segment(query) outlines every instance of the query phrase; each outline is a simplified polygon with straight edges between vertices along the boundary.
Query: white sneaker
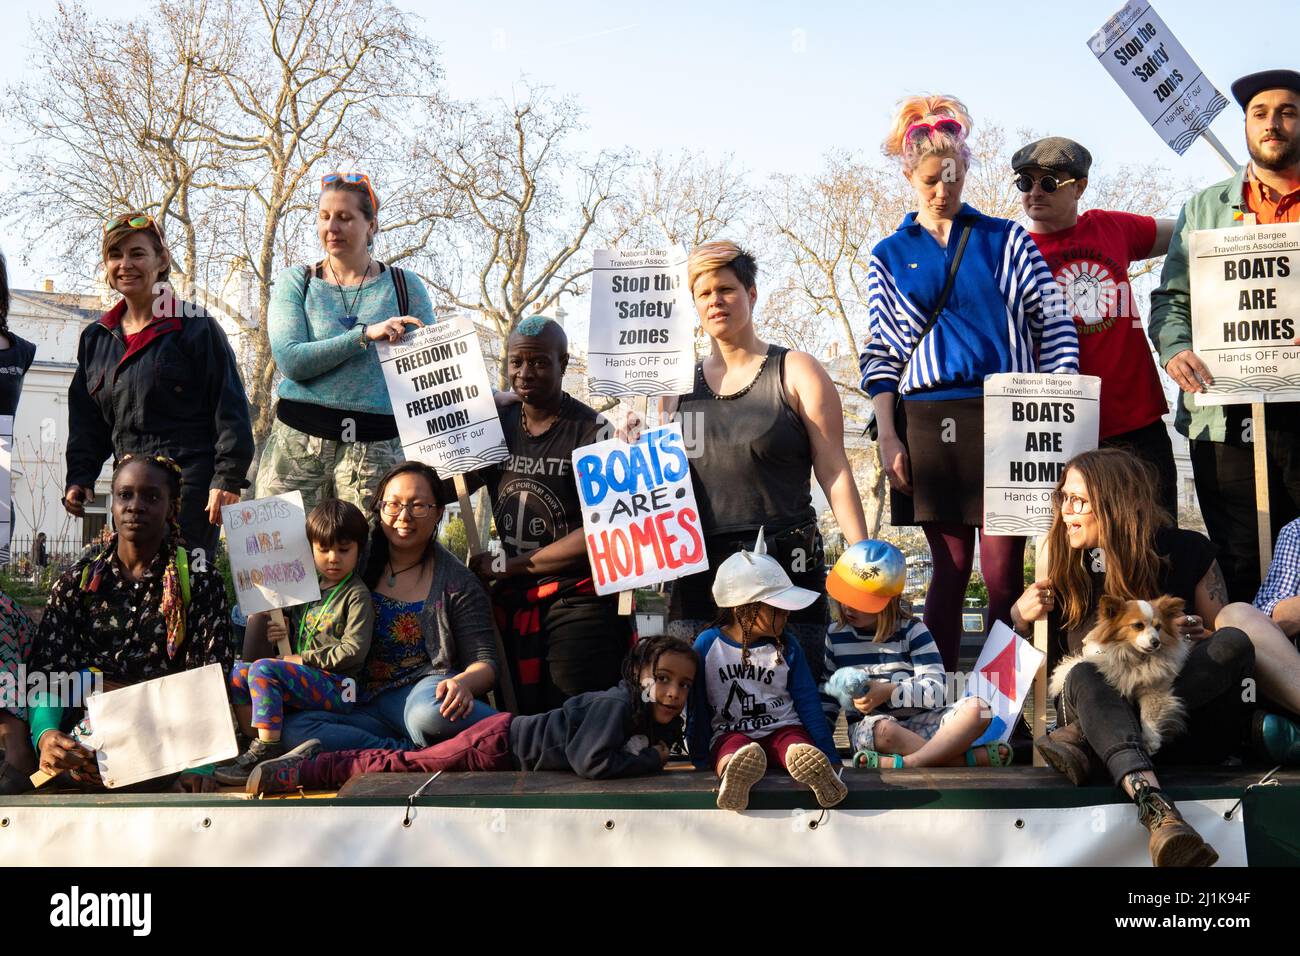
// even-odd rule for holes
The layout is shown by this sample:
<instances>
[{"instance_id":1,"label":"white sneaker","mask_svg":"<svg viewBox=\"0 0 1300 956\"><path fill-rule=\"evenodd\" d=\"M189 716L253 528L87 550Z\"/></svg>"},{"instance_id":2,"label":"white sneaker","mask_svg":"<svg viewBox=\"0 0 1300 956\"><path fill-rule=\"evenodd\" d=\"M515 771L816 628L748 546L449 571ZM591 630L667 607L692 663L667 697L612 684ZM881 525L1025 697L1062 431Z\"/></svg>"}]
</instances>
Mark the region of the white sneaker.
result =
<instances>
[{"instance_id":1,"label":"white sneaker","mask_svg":"<svg viewBox=\"0 0 1300 956\"><path fill-rule=\"evenodd\" d=\"M754 784L761 780L767 770L767 760L762 747L757 743L752 742L743 746L733 754L722 774L717 800L717 808L739 812L747 809L750 791Z\"/></svg>"}]
</instances>

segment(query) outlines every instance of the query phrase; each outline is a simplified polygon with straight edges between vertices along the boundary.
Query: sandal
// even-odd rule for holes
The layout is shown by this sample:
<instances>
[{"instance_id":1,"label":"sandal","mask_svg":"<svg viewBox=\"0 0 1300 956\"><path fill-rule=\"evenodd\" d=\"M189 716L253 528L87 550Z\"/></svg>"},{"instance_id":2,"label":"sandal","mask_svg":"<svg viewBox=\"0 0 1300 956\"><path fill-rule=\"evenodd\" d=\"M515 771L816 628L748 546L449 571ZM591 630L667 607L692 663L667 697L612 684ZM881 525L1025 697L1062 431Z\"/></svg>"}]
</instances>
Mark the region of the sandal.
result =
<instances>
[{"instance_id":1,"label":"sandal","mask_svg":"<svg viewBox=\"0 0 1300 956\"><path fill-rule=\"evenodd\" d=\"M853 763L854 768L879 769L900 769L904 767L902 755L894 754L884 754L871 750L860 750L854 754Z\"/></svg>"},{"instance_id":2,"label":"sandal","mask_svg":"<svg viewBox=\"0 0 1300 956\"><path fill-rule=\"evenodd\" d=\"M966 751L965 756L966 765L971 767L980 766L977 762L977 754L981 749L988 755L988 767L1004 767L1011 766L1014 761L1014 750L1006 742L994 742Z\"/></svg>"}]
</instances>

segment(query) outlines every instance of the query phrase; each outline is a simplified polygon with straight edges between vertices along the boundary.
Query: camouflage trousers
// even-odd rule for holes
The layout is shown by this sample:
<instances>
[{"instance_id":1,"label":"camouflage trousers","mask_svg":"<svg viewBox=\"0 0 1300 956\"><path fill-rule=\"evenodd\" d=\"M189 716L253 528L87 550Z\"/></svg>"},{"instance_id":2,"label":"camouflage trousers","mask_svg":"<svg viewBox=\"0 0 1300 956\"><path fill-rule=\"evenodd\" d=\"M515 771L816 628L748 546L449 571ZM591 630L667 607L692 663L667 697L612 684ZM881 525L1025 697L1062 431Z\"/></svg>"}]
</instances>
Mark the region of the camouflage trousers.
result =
<instances>
[{"instance_id":1,"label":"camouflage trousers","mask_svg":"<svg viewBox=\"0 0 1300 956\"><path fill-rule=\"evenodd\" d=\"M354 504L366 514L380 478L405 458L400 441L396 439L372 442L343 442L307 435L276 419L273 424L259 464L254 494L258 498L298 491L302 494L305 509L309 512L324 498L336 497Z\"/></svg>"}]
</instances>

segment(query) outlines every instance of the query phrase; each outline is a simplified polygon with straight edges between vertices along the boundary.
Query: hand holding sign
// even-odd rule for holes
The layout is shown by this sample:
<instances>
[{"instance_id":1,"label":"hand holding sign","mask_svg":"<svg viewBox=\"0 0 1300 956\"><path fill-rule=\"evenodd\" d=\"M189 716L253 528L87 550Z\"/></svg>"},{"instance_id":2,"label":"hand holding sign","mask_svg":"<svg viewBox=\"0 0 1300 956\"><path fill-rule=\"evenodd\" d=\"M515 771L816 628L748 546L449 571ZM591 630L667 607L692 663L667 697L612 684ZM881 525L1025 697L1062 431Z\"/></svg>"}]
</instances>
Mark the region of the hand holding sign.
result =
<instances>
[{"instance_id":1,"label":"hand holding sign","mask_svg":"<svg viewBox=\"0 0 1300 956\"><path fill-rule=\"evenodd\" d=\"M390 343L397 343L408 330L408 326L420 327L423 323L417 318L410 316L402 316L366 326L365 337L369 340L375 342L386 340Z\"/></svg>"},{"instance_id":2,"label":"hand holding sign","mask_svg":"<svg viewBox=\"0 0 1300 956\"><path fill-rule=\"evenodd\" d=\"M597 593L603 595L670 580L709 568L680 425L675 423L643 433L635 444L612 439L575 449L572 458L582 507L587 549Z\"/></svg>"},{"instance_id":3,"label":"hand holding sign","mask_svg":"<svg viewBox=\"0 0 1300 956\"><path fill-rule=\"evenodd\" d=\"M1172 356L1166 366L1166 371L1169 375L1182 390L1189 393L1207 393L1214 380L1206 364L1190 349L1186 349Z\"/></svg>"}]
</instances>

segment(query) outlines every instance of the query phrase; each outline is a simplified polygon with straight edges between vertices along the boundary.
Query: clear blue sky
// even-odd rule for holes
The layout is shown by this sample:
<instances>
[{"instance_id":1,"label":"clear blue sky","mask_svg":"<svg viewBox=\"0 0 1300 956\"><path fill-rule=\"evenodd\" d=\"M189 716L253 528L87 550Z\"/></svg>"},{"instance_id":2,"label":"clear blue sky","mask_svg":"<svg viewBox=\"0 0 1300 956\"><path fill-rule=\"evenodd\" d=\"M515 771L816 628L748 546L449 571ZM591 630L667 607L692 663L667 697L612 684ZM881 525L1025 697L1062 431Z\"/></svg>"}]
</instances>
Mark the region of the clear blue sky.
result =
<instances>
[{"instance_id":1,"label":"clear blue sky","mask_svg":"<svg viewBox=\"0 0 1300 956\"><path fill-rule=\"evenodd\" d=\"M508 96L522 74L577 96L589 113L585 145L675 150L686 145L718 155L729 151L756 173L813 171L828 148L877 150L894 102L907 93L945 90L964 98L978 123L993 120L1012 130L1028 126L1079 139L1093 150L1098 172L1123 162L1159 162L1181 181L1209 184L1225 175L1220 161L1200 142L1180 159L1158 138L1096 61L1085 41L1121 5L1120 0L1063 5L937 0L924 4L826 2L804 5L756 0L735 14L718 14L685 2L568 2L547 4L501 0L477 6L446 0L398 0L422 18L426 32L441 48L448 90L456 97ZM1256 52L1263 45L1233 42L1242 10L1203 0L1162 0L1155 7L1214 84L1226 94L1233 78L1258 69L1298 65L1285 53ZM0 35L0 79L9 83L27 69L28 26L19 20ZM1269 0L1252 5L1251 34L1267 35L1270 22L1285 36L1295 17L1293 5ZM1240 111L1233 102L1213 128L1238 159L1244 159ZM84 0L91 15L126 17L149 6L139 0ZM29 269L16 268L15 285L31 287L45 273L39 260ZM12 255L12 239L0 236L0 244ZM52 2L29 6L28 10L53 9Z\"/></svg>"}]
</instances>

